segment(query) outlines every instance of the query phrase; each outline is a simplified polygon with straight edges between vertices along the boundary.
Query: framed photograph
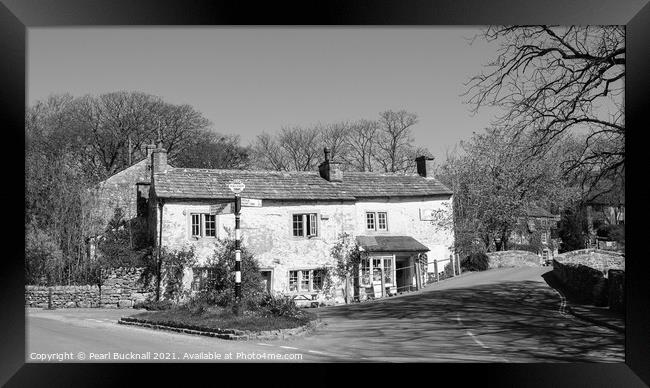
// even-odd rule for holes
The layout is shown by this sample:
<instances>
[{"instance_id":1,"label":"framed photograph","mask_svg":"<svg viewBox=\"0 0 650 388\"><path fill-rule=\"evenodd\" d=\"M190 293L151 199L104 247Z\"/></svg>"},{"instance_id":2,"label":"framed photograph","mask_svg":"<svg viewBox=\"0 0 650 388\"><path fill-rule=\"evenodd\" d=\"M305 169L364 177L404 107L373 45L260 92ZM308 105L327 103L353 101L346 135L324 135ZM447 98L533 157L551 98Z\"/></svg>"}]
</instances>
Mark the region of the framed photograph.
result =
<instances>
[{"instance_id":1,"label":"framed photograph","mask_svg":"<svg viewBox=\"0 0 650 388\"><path fill-rule=\"evenodd\" d=\"M255 6L230 2L31 0L2 0L0 7L0 82L5 133L6 208L25 228L7 227L2 300L4 334L0 380L9 386L110 384L89 376L105 366L124 378L145 363L164 368L170 363L207 363L263 384L284 384L296 365L312 379L331 367L342 373L362 373L365 365L361 381L385 382L384 371L402 383L416 372L428 384L442 375L453 376L454 386L477 377L496 386L642 386L650 384L648 265L640 243L641 197L637 188L647 162L641 158L650 84L650 6L643 0L562 2L448 1L286 3Z\"/></svg>"}]
</instances>

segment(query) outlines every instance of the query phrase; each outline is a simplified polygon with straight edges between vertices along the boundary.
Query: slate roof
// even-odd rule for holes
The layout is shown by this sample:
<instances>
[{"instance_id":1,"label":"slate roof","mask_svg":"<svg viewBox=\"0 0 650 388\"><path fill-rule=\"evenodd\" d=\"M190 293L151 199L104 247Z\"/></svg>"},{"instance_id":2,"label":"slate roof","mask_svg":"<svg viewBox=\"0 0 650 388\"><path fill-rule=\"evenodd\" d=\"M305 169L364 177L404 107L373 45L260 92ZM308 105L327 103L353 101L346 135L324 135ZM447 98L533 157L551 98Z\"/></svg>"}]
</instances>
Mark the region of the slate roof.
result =
<instances>
[{"instance_id":1,"label":"slate roof","mask_svg":"<svg viewBox=\"0 0 650 388\"><path fill-rule=\"evenodd\" d=\"M392 174L345 172L341 183L330 182L320 177L319 172L289 172L209 169L171 168L167 172L155 174L155 191L157 196L165 198L185 198L208 199L229 198L233 196L227 185L234 179L240 179L246 185L242 197L279 200L354 200L360 198L385 197L399 197L451 195L451 191L435 179L422 177L416 174Z\"/></svg>"},{"instance_id":2,"label":"slate roof","mask_svg":"<svg viewBox=\"0 0 650 388\"><path fill-rule=\"evenodd\" d=\"M525 210L527 216L533 218L555 218L559 217L558 215L554 215L545 209L537 205L531 204Z\"/></svg>"},{"instance_id":3,"label":"slate roof","mask_svg":"<svg viewBox=\"0 0 650 388\"><path fill-rule=\"evenodd\" d=\"M356 239L358 245L362 247L365 251L372 252L425 252L430 249L412 237L408 236L357 236Z\"/></svg>"}]
</instances>

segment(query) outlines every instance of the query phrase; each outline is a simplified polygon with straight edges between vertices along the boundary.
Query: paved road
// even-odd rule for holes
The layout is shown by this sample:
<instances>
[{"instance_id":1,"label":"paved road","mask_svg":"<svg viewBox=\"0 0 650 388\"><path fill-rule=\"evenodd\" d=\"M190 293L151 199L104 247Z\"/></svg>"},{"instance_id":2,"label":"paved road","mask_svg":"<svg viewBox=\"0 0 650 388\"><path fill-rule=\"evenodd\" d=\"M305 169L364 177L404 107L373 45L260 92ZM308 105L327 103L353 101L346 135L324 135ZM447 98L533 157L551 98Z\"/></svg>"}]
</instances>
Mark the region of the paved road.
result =
<instances>
[{"instance_id":1,"label":"paved road","mask_svg":"<svg viewBox=\"0 0 650 388\"><path fill-rule=\"evenodd\" d=\"M31 353L41 354L58 352L113 353L174 352L179 361L187 353L211 352L225 357L230 352L235 361L255 361L236 356L255 357L267 356L256 361L299 362L375 361L420 362L622 362L624 355L624 336L618 332L583 322L563 312L560 295L544 282L542 276L549 268L510 268L468 274L433 285L421 291L373 302L316 309L324 325L310 336L280 341L260 341L238 342L158 331L114 324L120 316L138 312L130 310L65 309L50 311L33 309L28 312L27 352L28 362Z\"/></svg>"}]
</instances>

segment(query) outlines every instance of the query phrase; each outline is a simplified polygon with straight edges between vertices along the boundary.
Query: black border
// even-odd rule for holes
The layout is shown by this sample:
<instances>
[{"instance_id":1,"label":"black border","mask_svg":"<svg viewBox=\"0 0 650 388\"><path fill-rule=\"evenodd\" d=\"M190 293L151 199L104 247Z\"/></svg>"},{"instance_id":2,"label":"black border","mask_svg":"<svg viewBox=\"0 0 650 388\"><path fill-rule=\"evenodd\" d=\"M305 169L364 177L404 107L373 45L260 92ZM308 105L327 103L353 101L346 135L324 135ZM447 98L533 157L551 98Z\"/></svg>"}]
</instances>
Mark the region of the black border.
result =
<instances>
[{"instance_id":1,"label":"black border","mask_svg":"<svg viewBox=\"0 0 650 388\"><path fill-rule=\"evenodd\" d=\"M640 240L647 214L647 192L642 188L648 163L643 156L643 132L649 110L650 80L650 7L647 0L555 0L535 2L531 0L448 0L440 1L414 0L389 2L374 0L352 1L332 0L328 1L266 2L254 6L246 2L158 0L56 0L1 0L0 9L0 104L4 145L0 151L3 169L1 197L13 217L4 221L3 244L0 303L3 329L0 336L0 385L11 378L9 386L114 385L131 382L129 375L136 371L151 383L158 378L170 383L170 377L187 375L179 365L165 365L162 372L159 365L24 364L24 330L23 248L17 243L25 239L20 228L9 227L20 223L21 186L24 191L24 167L16 161L25 159L19 145L24 145L25 71L26 27L44 26L151 25L432 25L531 24L535 23L572 24L619 24L627 26L627 61L626 108L627 127L633 129L626 137L628 187L626 191L627 213L627 305L626 364L450 364L400 365L398 370L388 365L369 365L346 365L342 370L334 365L306 365L299 370L310 378L311 385L336 385L350 381L351 377L365 384L387 382L388 375L400 375L401 385L419 377L427 384L444 384L441 379L449 378L449 384L458 385L474 380L483 385L506 386L637 386L650 385L650 285L647 259ZM255 377L266 386L286 383L280 376L295 372L297 365L194 366L199 370L210 374L214 383L222 382L225 370L233 371L247 382Z\"/></svg>"}]
</instances>

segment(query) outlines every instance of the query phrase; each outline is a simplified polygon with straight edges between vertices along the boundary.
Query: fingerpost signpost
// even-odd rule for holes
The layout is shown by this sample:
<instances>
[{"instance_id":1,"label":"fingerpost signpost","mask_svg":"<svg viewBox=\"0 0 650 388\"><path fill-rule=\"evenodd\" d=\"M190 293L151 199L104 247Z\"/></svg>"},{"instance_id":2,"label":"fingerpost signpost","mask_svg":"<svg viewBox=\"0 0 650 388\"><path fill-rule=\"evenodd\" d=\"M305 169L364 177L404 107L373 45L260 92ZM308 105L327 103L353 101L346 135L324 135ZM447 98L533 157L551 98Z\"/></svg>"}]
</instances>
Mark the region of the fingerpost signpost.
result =
<instances>
[{"instance_id":1,"label":"fingerpost signpost","mask_svg":"<svg viewBox=\"0 0 650 388\"><path fill-rule=\"evenodd\" d=\"M239 315L240 311L241 295L241 241L240 220L241 200L240 193L244 190L245 186L241 180L235 179L228 184L229 189L235 194L235 209L234 213L235 217L235 302L233 308L235 315Z\"/></svg>"}]
</instances>

